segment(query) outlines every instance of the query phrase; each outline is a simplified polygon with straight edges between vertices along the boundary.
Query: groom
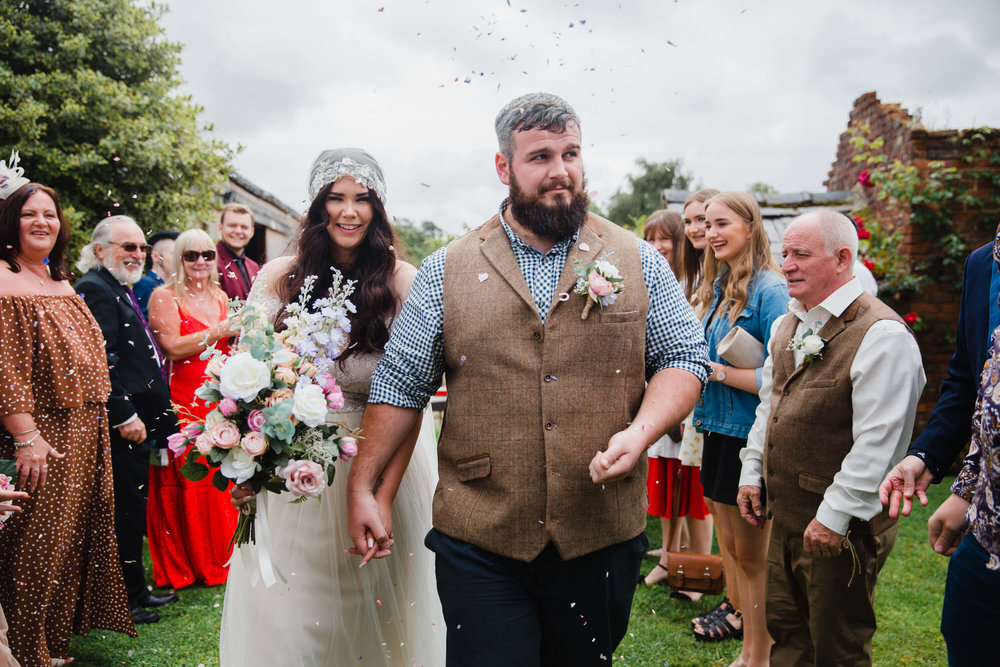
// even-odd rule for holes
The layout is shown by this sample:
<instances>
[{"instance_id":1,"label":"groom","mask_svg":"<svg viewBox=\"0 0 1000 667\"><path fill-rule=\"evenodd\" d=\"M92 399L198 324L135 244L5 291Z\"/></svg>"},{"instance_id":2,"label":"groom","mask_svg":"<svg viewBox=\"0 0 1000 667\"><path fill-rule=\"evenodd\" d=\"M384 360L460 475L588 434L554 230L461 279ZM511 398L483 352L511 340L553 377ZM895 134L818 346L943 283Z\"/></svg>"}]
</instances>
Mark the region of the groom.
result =
<instances>
[{"instance_id":1,"label":"groom","mask_svg":"<svg viewBox=\"0 0 1000 667\"><path fill-rule=\"evenodd\" d=\"M362 427L366 440L351 468L348 496L351 538L367 559L387 555L391 540L373 493L382 472L420 416L420 412L447 372L449 406L439 445L439 481L426 545L435 552L438 588L448 629L448 665L592 665L609 659L625 633L645 540L645 450L692 409L710 369L703 335L667 264L647 243L587 210L579 118L566 102L550 94L531 94L511 101L497 116L496 172L510 195L487 223L432 255L422 264L375 375ZM575 292L576 267L604 258L617 266L626 287L613 302L584 313L586 297Z\"/></svg>"}]
</instances>

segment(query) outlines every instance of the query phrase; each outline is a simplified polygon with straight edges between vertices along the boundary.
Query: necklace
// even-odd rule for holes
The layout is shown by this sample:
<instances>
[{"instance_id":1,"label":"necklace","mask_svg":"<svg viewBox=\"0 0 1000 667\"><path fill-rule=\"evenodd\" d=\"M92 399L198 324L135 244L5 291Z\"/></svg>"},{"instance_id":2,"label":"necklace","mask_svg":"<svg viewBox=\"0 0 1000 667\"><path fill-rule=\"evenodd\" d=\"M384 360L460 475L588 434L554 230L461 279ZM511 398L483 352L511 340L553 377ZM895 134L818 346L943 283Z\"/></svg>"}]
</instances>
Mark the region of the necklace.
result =
<instances>
[{"instance_id":1,"label":"necklace","mask_svg":"<svg viewBox=\"0 0 1000 667\"><path fill-rule=\"evenodd\" d=\"M51 277L47 266L48 262L47 259L41 262L35 262L22 257L17 257L16 259L19 265L21 265L34 275L39 278L41 283L44 284L45 280Z\"/></svg>"}]
</instances>

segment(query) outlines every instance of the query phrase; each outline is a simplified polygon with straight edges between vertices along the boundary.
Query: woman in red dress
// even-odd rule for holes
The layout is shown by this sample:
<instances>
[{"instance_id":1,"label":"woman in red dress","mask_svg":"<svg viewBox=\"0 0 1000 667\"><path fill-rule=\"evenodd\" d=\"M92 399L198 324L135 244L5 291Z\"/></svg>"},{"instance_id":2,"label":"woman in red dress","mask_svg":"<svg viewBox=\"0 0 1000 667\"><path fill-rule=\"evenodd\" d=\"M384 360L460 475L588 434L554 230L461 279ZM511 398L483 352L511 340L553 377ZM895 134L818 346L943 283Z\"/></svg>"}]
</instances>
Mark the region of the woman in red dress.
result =
<instances>
[{"instance_id":1,"label":"woman in red dress","mask_svg":"<svg viewBox=\"0 0 1000 667\"><path fill-rule=\"evenodd\" d=\"M202 420L210 408L193 394L204 381L207 361L199 358L206 347L213 345L224 352L228 350L228 340L239 323L228 318L226 294L218 287L214 242L203 230L193 229L182 233L175 241L175 274L152 294L149 305L149 321L157 341L170 363L170 388L172 401L177 407L179 417L192 416ZM230 503L228 494L219 491L212 485L210 476L196 482L187 479L179 472L187 457L168 454L167 465L151 467L147 517L147 531L155 586L179 588L198 582L211 586L226 583L230 540L237 522L237 513Z\"/></svg>"}]
</instances>

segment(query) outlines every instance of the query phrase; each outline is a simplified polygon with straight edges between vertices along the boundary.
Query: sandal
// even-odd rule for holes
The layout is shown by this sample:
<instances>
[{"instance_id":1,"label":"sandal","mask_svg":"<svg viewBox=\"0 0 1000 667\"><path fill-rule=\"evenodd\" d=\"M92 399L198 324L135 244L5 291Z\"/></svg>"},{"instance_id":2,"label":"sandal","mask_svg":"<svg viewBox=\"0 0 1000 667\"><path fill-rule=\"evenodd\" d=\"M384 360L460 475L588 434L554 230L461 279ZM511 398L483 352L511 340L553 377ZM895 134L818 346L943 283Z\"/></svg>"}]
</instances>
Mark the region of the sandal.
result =
<instances>
[{"instance_id":1,"label":"sandal","mask_svg":"<svg viewBox=\"0 0 1000 667\"><path fill-rule=\"evenodd\" d=\"M726 596L714 609L703 615L690 620L693 626L704 626L709 624L720 616L724 616L730 613L737 613L735 609L728 598Z\"/></svg>"},{"instance_id":2,"label":"sandal","mask_svg":"<svg viewBox=\"0 0 1000 667\"><path fill-rule=\"evenodd\" d=\"M640 574L639 583L649 587L659 584L666 584L668 577L656 580L651 583L647 583L646 580L650 575L656 572L656 568L660 568L669 574L668 568L662 564L658 562L654 568L650 570L650 573L645 576Z\"/></svg>"},{"instance_id":3,"label":"sandal","mask_svg":"<svg viewBox=\"0 0 1000 667\"><path fill-rule=\"evenodd\" d=\"M735 611L733 614L734 618L741 621L739 628L734 627L728 620L728 614L719 616L707 625L702 627L703 632L694 631L694 635L696 640L704 642L718 642L733 639L742 639L743 635L742 616L741 612Z\"/></svg>"}]
</instances>

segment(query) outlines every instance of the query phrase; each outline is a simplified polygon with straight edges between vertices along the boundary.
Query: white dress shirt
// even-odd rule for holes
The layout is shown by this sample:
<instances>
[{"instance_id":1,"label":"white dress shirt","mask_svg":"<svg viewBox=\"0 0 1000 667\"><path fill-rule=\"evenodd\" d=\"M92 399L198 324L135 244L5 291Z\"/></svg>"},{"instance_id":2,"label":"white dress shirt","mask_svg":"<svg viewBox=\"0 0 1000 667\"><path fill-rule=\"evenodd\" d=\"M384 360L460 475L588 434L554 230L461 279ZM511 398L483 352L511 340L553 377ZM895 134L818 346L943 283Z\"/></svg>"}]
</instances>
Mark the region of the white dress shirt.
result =
<instances>
[{"instance_id":1,"label":"white dress shirt","mask_svg":"<svg viewBox=\"0 0 1000 667\"><path fill-rule=\"evenodd\" d=\"M853 424L853 445L824 495L816 517L824 526L844 536L852 516L867 521L879 514L881 506L878 496L878 487L892 465L902 458L910 442L917 404L926 380L918 347L914 338L902 323L892 320L880 320L872 325L865 334L851 365ZM763 452L770 409L774 350L771 349L763 368L759 405L746 447L741 451L742 469L740 485L761 486ZM808 312L798 300L791 299L788 313L772 323L770 345L774 344L774 336L785 317L797 317L799 322L794 335L799 336L809 327L815 332L832 317L838 317L863 291L858 281L853 279ZM804 352L794 351L795 365L802 364Z\"/></svg>"}]
</instances>

